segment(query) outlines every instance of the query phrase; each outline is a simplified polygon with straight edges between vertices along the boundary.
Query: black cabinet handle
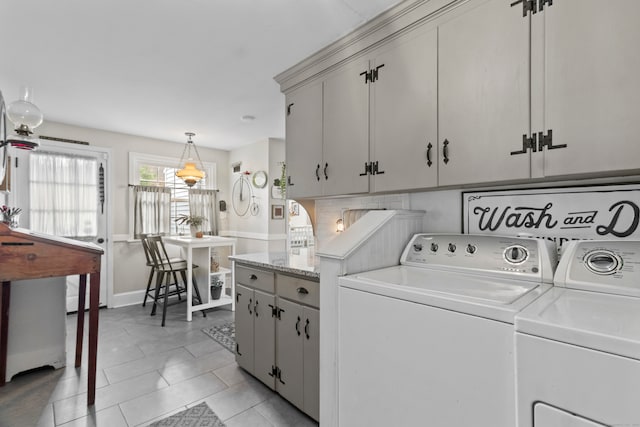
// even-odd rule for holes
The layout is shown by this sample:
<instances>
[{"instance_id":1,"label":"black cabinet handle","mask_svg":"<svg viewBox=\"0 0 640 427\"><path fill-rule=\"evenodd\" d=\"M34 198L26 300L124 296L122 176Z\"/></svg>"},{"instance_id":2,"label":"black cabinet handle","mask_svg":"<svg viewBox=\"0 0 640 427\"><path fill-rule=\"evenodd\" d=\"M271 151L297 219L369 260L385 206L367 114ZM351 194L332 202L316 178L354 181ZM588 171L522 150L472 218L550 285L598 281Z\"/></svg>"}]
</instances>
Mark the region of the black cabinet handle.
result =
<instances>
[{"instance_id":1,"label":"black cabinet handle","mask_svg":"<svg viewBox=\"0 0 640 427\"><path fill-rule=\"evenodd\" d=\"M252 299L249 299L248 308L249 314L252 315L253 313L252 309L251 308Z\"/></svg>"},{"instance_id":2,"label":"black cabinet handle","mask_svg":"<svg viewBox=\"0 0 640 427\"><path fill-rule=\"evenodd\" d=\"M298 287L300 288L297 288L297 292L300 294L304 294L305 295L309 293L309 292L306 288L302 287Z\"/></svg>"},{"instance_id":3,"label":"black cabinet handle","mask_svg":"<svg viewBox=\"0 0 640 427\"><path fill-rule=\"evenodd\" d=\"M315 172L317 180L318 181L320 181L320 177L319 172L320 168L320 164L317 164L316 170Z\"/></svg>"},{"instance_id":4,"label":"black cabinet handle","mask_svg":"<svg viewBox=\"0 0 640 427\"><path fill-rule=\"evenodd\" d=\"M443 152L444 162L446 165L449 161L449 150L448 148L449 142L446 138L443 143Z\"/></svg>"},{"instance_id":5,"label":"black cabinet handle","mask_svg":"<svg viewBox=\"0 0 640 427\"><path fill-rule=\"evenodd\" d=\"M373 70L371 72L371 81L374 82L378 80L379 76L379 69L385 66L382 64L378 66Z\"/></svg>"},{"instance_id":6,"label":"black cabinet handle","mask_svg":"<svg viewBox=\"0 0 640 427\"><path fill-rule=\"evenodd\" d=\"M372 175L376 175L383 174L386 172L384 171L379 170L379 162L377 161L373 163L372 162L371 171Z\"/></svg>"},{"instance_id":7,"label":"black cabinet handle","mask_svg":"<svg viewBox=\"0 0 640 427\"><path fill-rule=\"evenodd\" d=\"M251 274L250 279L251 280L257 280L257 276L255 274Z\"/></svg>"},{"instance_id":8,"label":"black cabinet handle","mask_svg":"<svg viewBox=\"0 0 640 427\"><path fill-rule=\"evenodd\" d=\"M536 152L536 140L537 138L535 133L533 133L531 138L527 138L527 134L523 134L522 139L522 149L517 151L511 151L509 155L513 155L526 154L529 149L533 150L532 151L532 152Z\"/></svg>"},{"instance_id":9,"label":"black cabinet handle","mask_svg":"<svg viewBox=\"0 0 640 427\"><path fill-rule=\"evenodd\" d=\"M309 331L309 327L310 323L309 319L306 319L306 321L304 329L305 334L306 338L306 339L310 339Z\"/></svg>"},{"instance_id":10,"label":"black cabinet handle","mask_svg":"<svg viewBox=\"0 0 640 427\"><path fill-rule=\"evenodd\" d=\"M297 321L295 325L295 329L297 333L298 337L299 335L300 337L301 333L299 330L299 326L301 319L299 315L297 318Z\"/></svg>"},{"instance_id":11,"label":"black cabinet handle","mask_svg":"<svg viewBox=\"0 0 640 427\"><path fill-rule=\"evenodd\" d=\"M236 342L236 351L237 355L242 356L242 355L239 350L239 346Z\"/></svg>"},{"instance_id":12,"label":"black cabinet handle","mask_svg":"<svg viewBox=\"0 0 640 427\"><path fill-rule=\"evenodd\" d=\"M254 310L255 316L257 317L259 316L258 311L258 307L259 301L257 300L255 301Z\"/></svg>"},{"instance_id":13,"label":"black cabinet handle","mask_svg":"<svg viewBox=\"0 0 640 427\"><path fill-rule=\"evenodd\" d=\"M291 113L291 110L294 104L295 103L290 103L287 107L287 115L288 117Z\"/></svg>"},{"instance_id":14,"label":"black cabinet handle","mask_svg":"<svg viewBox=\"0 0 640 427\"><path fill-rule=\"evenodd\" d=\"M243 294L236 292L236 303L240 302L239 301L239 297Z\"/></svg>"},{"instance_id":15,"label":"black cabinet handle","mask_svg":"<svg viewBox=\"0 0 640 427\"><path fill-rule=\"evenodd\" d=\"M287 179L287 186L292 186L296 185L291 181L291 176L288 176Z\"/></svg>"},{"instance_id":16,"label":"black cabinet handle","mask_svg":"<svg viewBox=\"0 0 640 427\"><path fill-rule=\"evenodd\" d=\"M372 169L372 163L370 162L365 162L364 167L364 172L359 174L359 176L365 176L371 173Z\"/></svg>"},{"instance_id":17,"label":"black cabinet handle","mask_svg":"<svg viewBox=\"0 0 640 427\"><path fill-rule=\"evenodd\" d=\"M364 74L365 78L365 83L366 85L369 81L369 80L373 81L371 77L372 76L371 71L367 70L367 71L362 72L358 75L363 76Z\"/></svg>"},{"instance_id":18,"label":"black cabinet handle","mask_svg":"<svg viewBox=\"0 0 640 427\"><path fill-rule=\"evenodd\" d=\"M324 170L325 181L326 180L328 180L328 176L327 171L328 167L328 163L325 163Z\"/></svg>"},{"instance_id":19,"label":"black cabinet handle","mask_svg":"<svg viewBox=\"0 0 640 427\"><path fill-rule=\"evenodd\" d=\"M431 143L428 143L427 148L426 156L427 160L427 164L429 168L430 167L432 166L431 153L432 147L433 147Z\"/></svg>"}]
</instances>

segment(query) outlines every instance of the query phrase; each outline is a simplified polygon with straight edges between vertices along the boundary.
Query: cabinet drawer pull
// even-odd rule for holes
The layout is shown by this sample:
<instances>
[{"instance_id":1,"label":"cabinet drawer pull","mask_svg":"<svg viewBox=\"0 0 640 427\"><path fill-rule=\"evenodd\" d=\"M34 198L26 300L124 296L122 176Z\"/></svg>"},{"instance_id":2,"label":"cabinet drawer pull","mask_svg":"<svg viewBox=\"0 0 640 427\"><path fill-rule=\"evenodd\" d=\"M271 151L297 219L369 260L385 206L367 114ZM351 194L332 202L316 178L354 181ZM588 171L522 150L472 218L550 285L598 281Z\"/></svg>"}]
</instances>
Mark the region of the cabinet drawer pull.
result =
<instances>
[{"instance_id":1,"label":"cabinet drawer pull","mask_svg":"<svg viewBox=\"0 0 640 427\"><path fill-rule=\"evenodd\" d=\"M444 162L446 165L449 161L449 150L448 148L449 142L446 138L443 143L443 152Z\"/></svg>"},{"instance_id":2,"label":"cabinet drawer pull","mask_svg":"<svg viewBox=\"0 0 640 427\"><path fill-rule=\"evenodd\" d=\"M253 313L251 306L252 300L253 299L249 299L248 308L249 314L252 315Z\"/></svg>"},{"instance_id":3,"label":"cabinet drawer pull","mask_svg":"<svg viewBox=\"0 0 640 427\"><path fill-rule=\"evenodd\" d=\"M328 180L328 176L327 171L328 167L328 163L325 163L324 170L323 170L324 172L325 180Z\"/></svg>"},{"instance_id":4,"label":"cabinet drawer pull","mask_svg":"<svg viewBox=\"0 0 640 427\"><path fill-rule=\"evenodd\" d=\"M300 337L301 333L299 330L299 326L301 319L299 315L297 318L297 321L295 325L295 329L297 333L298 337L299 335Z\"/></svg>"},{"instance_id":5,"label":"cabinet drawer pull","mask_svg":"<svg viewBox=\"0 0 640 427\"><path fill-rule=\"evenodd\" d=\"M298 287L300 288L297 288L297 292L300 294L305 294L303 295L309 294L309 292L306 288L302 287Z\"/></svg>"},{"instance_id":6,"label":"cabinet drawer pull","mask_svg":"<svg viewBox=\"0 0 640 427\"><path fill-rule=\"evenodd\" d=\"M309 326L310 322L309 319L306 319L306 321L304 329L305 334L306 338L306 339L310 339L309 330Z\"/></svg>"},{"instance_id":7,"label":"cabinet drawer pull","mask_svg":"<svg viewBox=\"0 0 640 427\"><path fill-rule=\"evenodd\" d=\"M255 301L254 310L255 316L257 317L259 316L258 311L258 307L259 301L257 300Z\"/></svg>"},{"instance_id":8,"label":"cabinet drawer pull","mask_svg":"<svg viewBox=\"0 0 640 427\"><path fill-rule=\"evenodd\" d=\"M239 350L239 346L236 342L236 351L237 355L242 356L242 355Z\"/></svg>"},{"instance_id":9,"label":"cabinet drawer pull","mask_svg":"<svg viewBox=\"0 0 640 427\"><path fill-rule=\"evenodd\" d=\"M432 166L431 153L432 147L433 147L431 143L428 143L427 148L426 156L427 160L427 164L429 168L430 167Z\"/></svg>"},{"instance_id":10,"label":"cabinet drawer pull","mask_svg":"<svg viewBox=\"0 0 640 427\"><path fill-rule=\"evenodd\" d=\"M317 180L318 181L320 181L320 177L319 172L320 168L320 164L317 164L316 170L315 172Z\"/></svg>"},{"instance_id":11,"label":"cabinet drawer pull","mask_svg":"<svg viewBox=\"0 0 640 427\"><path fill-rule=\"evenodd\" d=\"M257 276L255 274L251 274L250 279L251 280L257 280Z\"/></svg>"}]
</instances>

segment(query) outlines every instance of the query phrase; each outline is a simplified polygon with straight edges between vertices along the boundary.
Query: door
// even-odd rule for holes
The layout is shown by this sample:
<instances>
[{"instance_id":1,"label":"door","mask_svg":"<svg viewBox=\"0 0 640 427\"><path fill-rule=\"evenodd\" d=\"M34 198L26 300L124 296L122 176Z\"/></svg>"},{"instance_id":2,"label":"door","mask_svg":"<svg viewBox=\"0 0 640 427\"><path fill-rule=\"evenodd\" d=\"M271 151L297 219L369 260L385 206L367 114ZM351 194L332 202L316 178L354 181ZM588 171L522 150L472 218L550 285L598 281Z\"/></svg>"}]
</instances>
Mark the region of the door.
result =
<instances>
[{"instance_id":1,"label":"door","mask_svg":"<svg viewBox=\"0 0 640 427\"><path fill-rule=\"evenodd\" d=\"M322 158L322 82L307 85L287 95L286 100L286 159L287 171L290 178L287 189L287 197L294 199L300 197L313 197L322 195L322 186L325 179L323 174Z\"/></svg>"},{"instance_id":2,"label":"door","mask_svg":"<svg viewBox=\"0 0 640 427\"><path fill-rule=\"evenodd\" d=\"M304 307L304 319L305 317L303 351L304 357L303 366L304 392L304 411L314 419L319 421L319 371L320 367L319 360L319 330L320 310L309 307Z\"/></svg>"},{"instance_id":3,"label":"door","mask_svg":"<svg viewBox=\"0 0 640 427\"><path fill-rule=\"evenodd\" d=\"M324 180L323 194L327 196L360 193L365 193L369 191L369 176L365 171L365 164L369 162L369 83L365 82L365 74L369 69L369 60L356 60L350 64L330 74L324 82L323 127L323 162L320 175Z\"/></svg>"},{"instance_id":4,"label":"door","mask_svg":"<svg viewBox=\"0 0 640 427\"><path fill-rule=\"evenodd\" d=\"M275 390L275 379L273 375L273 369L275 365L275 319L272 314L272 310L275 306L275 296L255 289L254 297L254 374L258 379L271 388Z\"/></svg>"},{"instance_id":5,"label":"door","mask_svg":"<svg viewBox=\"0 0 640 427\"><path fill-rule=\"evenodd\" d=\"M378 162L380 174L372 175L373 192L389 191L433 187L437 186L437 137L437 29L433 27L427 30L418 29L382 47L380 52L375 55L375 64L374 68L378 68L378 78L371 86L371 161Z\"/></svg>"},{"instance_id":6,"label":"door","mask_svg":"<svg viewBox=\"0 0 640 427\"><path fill-rule=\"evenodd\" d=\"M236 283L236 293L235 328L236 350L236 362L243 368L252 373L254 372L254 318L253 311L254 299L253 290L249 288Z\"/></svg>"},{"instance_id":7,"label":"door","mask_svg":"<svg viewBox=\"0 0 640 427\"><path fill-rule=\"evenodd\" d=\"M621 0L605 3L595 0L565 0L556 2L532 17L534 51L542 60L532 60L532 69L534 104L534 113L544 112L534 116L533 129L548 132L551 128L553 145L566 144L567 148L546 150L536 155L544 158L544 177L595 172L606 173L617 171L640 169L640 145L637 140L640 129L640 85L637 80L640 73L640 50L638 46L640 31L637 18L640 14L640 3L636 0Z\"/></svg>"},{"instance_id":8,"label":"door","mask_svg":"<svg viewBox=\"0 0 640 427\"><path fill-rule=\"evenodd\" d=\"M18 162L16 170L20 177L15 183L21 187L15 192L15 202L20 206L25 207L25 218L21 218L21 226L37 231L69 238L98 245L105 251L101 261L100 307L108 304L107 298L111 288L109 269L110 250L111 246L108 240L109 230L109 150L96 147L88 147L65 143L41 140L38 151L32 152L13 150ZM78 311L79 276L68 276L66 280L67 285L66 312ZM85 309L89 308L89 298L88 293L85 302Z\"/></svg>"},{"instance_id":9,"label":"door","mask_svg":"<svg viewBox=\"0 0 640 427\"><path fill-rule=\"evenodd\" d=\"M280 315L277 324L277 363L280 370L280 377L276 384L276 388L281 395L300 409L304 409L303 390L303 345L302 341L304 325L303 310L301 305L279 298L277 303L280 310Z\"/></svg>"},{"instance_id":10,"label":"door","mask_svg":"<svg viewBox=\"0 0 640 427\"><path fill-rule=\"evenodd\" d=\"M452 185L520 179L528 179L530 175L530 153L511 156L511 152L522 149L523 135L530 132L529 61L530 53L529 18L522 18L522 7L511 7L503 0L468 3L452 13L456 16L438 26L438 78L440 162L438 166L439 185Z\"/></svg>"}]
</instances>

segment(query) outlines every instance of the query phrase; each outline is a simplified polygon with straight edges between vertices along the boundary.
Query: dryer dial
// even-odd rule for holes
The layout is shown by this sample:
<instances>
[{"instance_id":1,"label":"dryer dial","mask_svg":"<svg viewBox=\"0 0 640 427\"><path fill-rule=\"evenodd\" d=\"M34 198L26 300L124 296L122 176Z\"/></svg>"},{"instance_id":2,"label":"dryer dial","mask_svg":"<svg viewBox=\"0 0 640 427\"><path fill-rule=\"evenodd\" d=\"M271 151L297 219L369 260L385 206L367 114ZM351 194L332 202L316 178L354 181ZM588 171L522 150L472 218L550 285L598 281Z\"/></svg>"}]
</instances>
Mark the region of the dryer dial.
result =
<instances>
[{"instance_id":1,"label":"dryer dial","mask_svg":"<svg viewBox=\"0 0 640 427\"><path fill-rule=\"evenodd\" d=\"M524 262L528 259L529 254L528 250L524 247L519 245L513 245L506 248L504 252L504 258L508 263L513 264L520 264Z\"/></svg>"},{"instance_id":2,"label":"dryer dial","mask_svg":"<svg viewBox=\"0 0 640 427\"><path fill-rule=\"evenodd\" d=\"M583 258L586 267L593 273L601 275L607 275L614 274L622 268L623 263L620 257L611 251L607 250L595 250L586 254Z\"/></svg>"}]
</instances>

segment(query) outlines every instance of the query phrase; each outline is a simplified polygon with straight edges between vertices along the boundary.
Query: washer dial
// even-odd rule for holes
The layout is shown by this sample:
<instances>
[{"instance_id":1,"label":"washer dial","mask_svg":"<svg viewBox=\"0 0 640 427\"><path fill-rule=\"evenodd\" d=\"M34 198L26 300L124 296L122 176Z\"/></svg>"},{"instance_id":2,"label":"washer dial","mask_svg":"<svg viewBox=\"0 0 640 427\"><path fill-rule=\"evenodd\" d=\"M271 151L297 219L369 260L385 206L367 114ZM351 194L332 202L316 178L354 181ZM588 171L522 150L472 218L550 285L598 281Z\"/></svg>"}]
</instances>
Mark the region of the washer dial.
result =
<instances>
[{"instance_id":1,"label":"washer dial","mask_svg":"<svg viewBox=\"0 0 640 427\"><path fill-rule=\"evenodd\" d=\"M587 268L593 273L601 275L607 275L614 274L622 268L623 263L620 257L608 250L595 250L586 254L583 258L583 260Z\"/></svg>"},{"instance_id":2,"label":"washer dial","mask_svg":"<svg viewBox=\"0 0 640 427\"><path fill-rule=\"evenodd\" d=\"M529 254L528 250L524 247L519 245L513 245L506 248L504 252L504 258L508 263L513 264L520 264L524 262L528 259Z\"/></svg>"}]
</instances>

